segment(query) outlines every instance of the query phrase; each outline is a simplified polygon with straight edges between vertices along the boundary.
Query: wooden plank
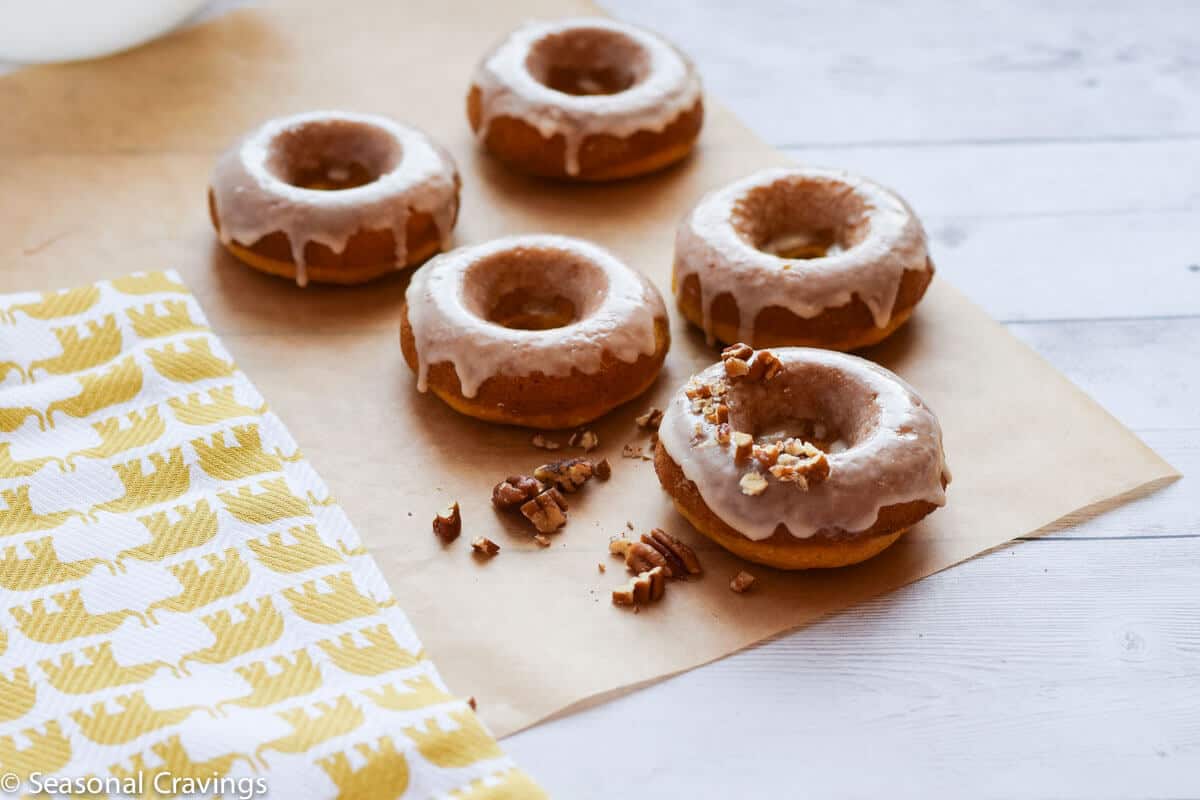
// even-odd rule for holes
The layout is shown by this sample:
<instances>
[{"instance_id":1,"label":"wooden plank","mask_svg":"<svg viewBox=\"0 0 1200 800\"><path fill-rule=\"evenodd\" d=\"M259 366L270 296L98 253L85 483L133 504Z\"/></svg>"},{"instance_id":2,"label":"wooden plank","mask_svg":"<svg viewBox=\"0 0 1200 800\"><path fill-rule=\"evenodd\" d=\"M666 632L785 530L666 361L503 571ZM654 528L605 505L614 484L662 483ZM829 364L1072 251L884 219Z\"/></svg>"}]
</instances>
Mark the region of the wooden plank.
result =
<instances>
[{"instance_id":1,"label":"wooden plank","mask_svg":"<svg viewBox=\"0 0 1200 800\"><path fill-rule=\"evenodd\" d=\"M1200 635L1195 577L1200 567L1200 539L1156 541L1020 544L970 562L810 627L657 686L507 739L505 746L558 796L579 798L644 797L1057 797L1197 797L1200 793L1200 676Z\"/></svg>"},{"instance_id":2,"label":"wooden plank","mask_svg":"<svg viewBox=\"0 0 1200 800\"><path fill-rule=\"evenodd\" d=\"M686 49L698 63L712 93L726 100L754 129L777 145L831 142L1058 140L1193 137L1200 132L1200 104L1195 103L1200 67L1193 54L1200 49L1200 15L1188 0L1161 0L1132 7L1121 2L1051 3L1028 0L986 6L942 0L916 0L896 5L860 0L842 3L793 3L780 0L750 4L705 0L646 3L639 0L601 0L604 6L619 17L657 29Z\"/></svg>"}]
</instances>

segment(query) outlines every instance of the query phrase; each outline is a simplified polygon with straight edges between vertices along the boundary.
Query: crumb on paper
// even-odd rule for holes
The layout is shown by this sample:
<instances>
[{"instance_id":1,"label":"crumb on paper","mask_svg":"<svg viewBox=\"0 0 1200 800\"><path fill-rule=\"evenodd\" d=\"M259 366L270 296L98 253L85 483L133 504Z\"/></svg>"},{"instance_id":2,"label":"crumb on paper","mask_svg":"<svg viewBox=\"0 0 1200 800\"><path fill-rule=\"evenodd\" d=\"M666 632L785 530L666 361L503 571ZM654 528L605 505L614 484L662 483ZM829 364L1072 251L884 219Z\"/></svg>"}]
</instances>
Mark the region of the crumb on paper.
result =
<instances>
[{"instance_id":1,"label":"crumb on paper","mask_svg":"<svg viewBox=\"0 0 1200 800\"><path fill-rule=\"evenodd\" d=\"M646 430L655 431L659 429L663 416L663 411L655 407L651 407L648 411L637 417L635 421L638 427Z\"/></svg>"},{"instance_id":2,"label":"crumb on paper","mask_svg":"<svg viewBox=\"0 0 1200 800\"><path fill-rule=\"evenodd\" d=\"M590 479L594 472L593 464L587 458L569 458L539 466L534 471L534 477L545 484L556 486L559 490L569 493L574 492Z\"/></svg>"},{"instance_id":3,"label":"crumb on paper","mask_svg":"<svg viewBox=\"0 0 1200 800\"><path fill-rule=\"evenodd\" d=\"M606 573L606 565L602 562L597 563L598 573L602 574Z\"/></svg>"},{"instance_id":4,"label":"crumb on paper","mask_svg":"<svg viewBox=\"0 0 1200 800\"><path fill-rule=\"evenodd\" d=\"M477 702L475 696L470 696L467 701L468 704L472 711L477 711Z\"/></svg>"},{"instance_id":5,"label":"crumb on paper","mask_svg":"<svg viewBox=\"0 0 1200 800\"><path fill-rule=\"evenodd\" d=\"M730 581L729 587L733 592L741 594L750 590L756 579L753 575L743 570L738 572Z\"/></svg>"},{"instance_id":6,"label":"crumb on paper","mask_svg":"<svg viewBox=\"0 0 1200 800\"><path fill-rule=\"evenodd\" d=\"M582 449L586 452L590 452L598 446L599 442L599 438L597 434L590 429L584 428L573 433L568 440L568 444L573 447L577 447Z\"/></svg>"},{"instance_id":7,"label":"crumb on paper","mask_svg":"<svg viewBox=\"0 0 1200 800\"><path fill-rule=\"evenodd\" d=\"M639 445L632 443L626 443L622 449L622 457L626 458L635 459L643 458L643 448Z\"/></svg>"},{"instance_id":8,"label":"crumb on paper","mask_svg":"<svg viewBox=\"0 0 1200 800\"><path fill-rule=\"evenodd\" d=\"M547 548L551 546L551 542L549 538L539 532L532 537L535 542L542 548Z\"/></svg>"},{"instance_id":9,"label":"crumb on paper","mask_svg":"<svg viewBox=\"0 0 1200 800\"><path fill-rule=\"evenodd\" d=\"M611 477L612 471L611 466L607 458L602 458L601 460L593 463L593 472L596 478L601 481L606 481Z\"/></svg>"},{"instance_id":10,"label":"crumb on paper","mask_svg":"<svg viewBox=\"0 0 1200 800\"><path fill-rule=\"evenodd\" d=\"M471 541L471 547L475 553L488 558L494 557L500 551L500 546L491 540L485 537L477 537Z\"/></svg>"},{"instance_id":11,"label":"crumb on paper","mask_svg":"<svg viewBox=\"0 0 1200 800\"><path fill-rule=\"evenodd\" d=\"M558 442L548 438L543 433L535 433L531 438L531 444L535 447L547 450L555 450L560 449L562 445Z\"/></svg>"}]
</instances>

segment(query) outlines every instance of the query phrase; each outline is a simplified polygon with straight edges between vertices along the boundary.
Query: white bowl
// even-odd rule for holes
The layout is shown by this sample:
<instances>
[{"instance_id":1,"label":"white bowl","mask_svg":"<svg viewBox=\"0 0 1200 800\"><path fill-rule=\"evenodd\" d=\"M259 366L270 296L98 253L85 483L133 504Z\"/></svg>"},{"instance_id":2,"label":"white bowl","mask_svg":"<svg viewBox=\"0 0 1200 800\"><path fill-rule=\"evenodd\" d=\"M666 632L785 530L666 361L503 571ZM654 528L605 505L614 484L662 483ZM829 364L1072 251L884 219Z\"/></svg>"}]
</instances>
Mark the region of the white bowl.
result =
<instances>
[{"instance_id":1,"label":"white bowl","mask_svg":"<svg viewBox=\"0 0 1200 800\"><path fill-rule=\"evenodd\" d=\"M208 0L1 0L0 5L0 60L27 62L65 61L98 57L130 48L158 36L174 27L205 5Z\"/></svg>"}]
</instances>

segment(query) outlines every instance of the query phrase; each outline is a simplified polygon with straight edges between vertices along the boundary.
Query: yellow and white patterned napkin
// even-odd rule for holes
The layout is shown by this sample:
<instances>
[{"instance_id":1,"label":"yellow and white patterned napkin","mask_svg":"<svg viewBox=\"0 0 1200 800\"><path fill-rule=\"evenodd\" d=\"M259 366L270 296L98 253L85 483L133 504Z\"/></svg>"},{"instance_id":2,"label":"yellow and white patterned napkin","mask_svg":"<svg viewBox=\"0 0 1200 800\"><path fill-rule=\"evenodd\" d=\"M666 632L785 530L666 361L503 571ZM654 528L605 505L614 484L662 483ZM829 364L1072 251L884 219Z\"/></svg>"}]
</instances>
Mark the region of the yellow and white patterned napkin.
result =
<instances>
[{"instance_id":1,"label":"yellow and white patterned napkin","mask_svg":"<svg viewBox=\"0 0 1200 800\"><path fill-rule=\"evenodd\" d=\"M537 798L545 795L506 757L466 703L450 695L350 523L286 430L209 329L199 306L173 272L134 275L64 292L0 296L0 744L0 795L15 796L45 788L53 780L76 780L64 789L104 794L303 798Z\"/></svg>"}]
</instances>

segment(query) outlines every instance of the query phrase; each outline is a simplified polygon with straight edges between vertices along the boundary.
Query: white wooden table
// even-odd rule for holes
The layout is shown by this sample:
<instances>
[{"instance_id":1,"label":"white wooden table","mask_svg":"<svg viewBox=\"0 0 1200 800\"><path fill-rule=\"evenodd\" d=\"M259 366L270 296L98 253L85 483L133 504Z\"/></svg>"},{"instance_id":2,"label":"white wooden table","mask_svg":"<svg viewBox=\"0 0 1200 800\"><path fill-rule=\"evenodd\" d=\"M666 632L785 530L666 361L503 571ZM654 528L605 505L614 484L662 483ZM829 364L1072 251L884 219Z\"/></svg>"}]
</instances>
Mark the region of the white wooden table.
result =
<instances>
[{"instance_id":1,"label":"white wooden table","mask_svg":"<svg viewBox=\"0 0 1200 800\"><path fill-rule=\"evenodd\" d=\"M1109 0L1053 4L1020 0L980 8L951 0L732 3L719 0L601 0L616 16L662 31L695 57L711 95L731 106L764 138L805 162L858 170L900 190L924 218L940 271L1186 473L1200 472L1200 3ZM1189 476L1164 491L1083 524L1011 545L802 630L635 694L511 737L504 744L557 798L812 798L843 797L1200 798L1200 479ZM210 13L243 3L220 0Z\"/></svg>"}]
</instances>

